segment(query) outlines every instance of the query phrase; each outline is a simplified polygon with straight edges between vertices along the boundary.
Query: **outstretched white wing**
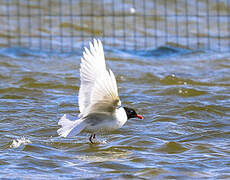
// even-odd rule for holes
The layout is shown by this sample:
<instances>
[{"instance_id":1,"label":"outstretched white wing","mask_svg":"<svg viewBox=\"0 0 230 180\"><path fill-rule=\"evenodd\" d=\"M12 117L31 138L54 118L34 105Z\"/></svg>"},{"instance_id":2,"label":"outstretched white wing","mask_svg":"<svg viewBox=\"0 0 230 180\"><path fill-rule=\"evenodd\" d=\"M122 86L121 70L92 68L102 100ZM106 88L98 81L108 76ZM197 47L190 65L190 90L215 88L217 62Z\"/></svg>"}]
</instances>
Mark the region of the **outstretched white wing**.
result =
<instances>
[{"instance_id":1,"label":"outstretched white wing","mask_svg":"<svg viewBox=\"0 0 230 180\"><path fill-rule=\"evenodd\" d=\"M106 68L103 49L102 44L100 40L95 40L94 38L94 42L90 44L90 49L85 48L85 52L83 52L83 56L81 59L81 70L80 68L81 83L79 93L79 107L81 112L79 116L85 116L92 113L112 113L120 102L118 95L116 80L111 70L107 71Z\"/></svg>"}]
</instances>

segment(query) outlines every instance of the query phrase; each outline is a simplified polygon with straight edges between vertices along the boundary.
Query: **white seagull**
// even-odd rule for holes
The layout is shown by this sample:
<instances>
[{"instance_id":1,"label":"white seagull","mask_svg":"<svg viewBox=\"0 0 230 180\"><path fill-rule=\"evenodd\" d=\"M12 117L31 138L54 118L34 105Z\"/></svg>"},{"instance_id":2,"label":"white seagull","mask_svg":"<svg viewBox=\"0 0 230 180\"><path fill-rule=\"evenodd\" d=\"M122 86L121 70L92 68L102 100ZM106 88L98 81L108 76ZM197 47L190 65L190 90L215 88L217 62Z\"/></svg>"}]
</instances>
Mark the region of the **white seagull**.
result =
<instances>
[{"instance_id":1,"label":"white seagull","mask_svg":"<svg viewBox=\"0 0 230 180\"><path fill-rule=\"evenodd\" d=\"M117 85L115 77L113 73L109 68L107 71L106 67L104 55L103 48L101 41L94 39L93 44L90 41L89 45L90 47L88 50L85 46L85 50L81 59L80 70L80 77L81 83L78 97L78 101L80 113L77 120L73 121L66 118L66 114L59 120L58 125L63 126L56 131L60 136L65 137L72 137L85 130L91 133L89 140L91 143L95 143L92 140L96 138L96 133L101 133L107 131L112 131L116 129L121 128L126 122L130 118L136 118L143 119L143 117L135 112L135 110L127 107L122 107L120 99L119 100Z\"/></svg>"}]
</instances>

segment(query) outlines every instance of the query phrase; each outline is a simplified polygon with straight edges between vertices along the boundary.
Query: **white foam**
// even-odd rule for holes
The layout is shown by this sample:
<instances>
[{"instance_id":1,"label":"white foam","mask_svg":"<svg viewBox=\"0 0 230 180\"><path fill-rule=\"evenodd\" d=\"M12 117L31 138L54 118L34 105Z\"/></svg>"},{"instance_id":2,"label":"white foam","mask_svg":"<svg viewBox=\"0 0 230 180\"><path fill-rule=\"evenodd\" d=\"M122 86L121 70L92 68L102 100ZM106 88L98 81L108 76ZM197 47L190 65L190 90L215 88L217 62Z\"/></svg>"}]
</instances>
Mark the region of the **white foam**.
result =
<instances>
[{"instance_id":1,"label":"white foam","mask_svg":"<svg viewBox=\"0 0 230 180\"><path fill-rule=\"evenodd\" d=\"M21 138L14 140L13 141L11 145L9 146L12 148L17 148L23 144L28 144L32 142L30 140L25 138L26 137L21 137Z\"/></svg>"}]
</instances>

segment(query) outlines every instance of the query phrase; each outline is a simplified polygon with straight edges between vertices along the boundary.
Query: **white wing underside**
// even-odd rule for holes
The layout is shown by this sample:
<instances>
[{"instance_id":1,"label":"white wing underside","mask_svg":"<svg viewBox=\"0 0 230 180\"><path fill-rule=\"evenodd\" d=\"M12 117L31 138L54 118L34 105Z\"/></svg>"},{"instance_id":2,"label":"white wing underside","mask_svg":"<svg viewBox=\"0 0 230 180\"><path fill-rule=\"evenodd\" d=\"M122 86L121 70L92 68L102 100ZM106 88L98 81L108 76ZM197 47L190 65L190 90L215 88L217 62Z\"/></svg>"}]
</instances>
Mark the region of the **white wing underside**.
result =
<instances>
[{"instance_id":1,"label":"white wing underside","mask_svg":"<svg viewBox=\"0 0 230 180\"><path fill-rule=\"evenodd\" d=\"M102 44L100 40L95 40L95 38L93 43L94 44L90 43L90 49L85 48L85 52L83 52L83 56L81 59L80 78L81 82L78 99L79 106L80 112L79 117L84 117L92 113L102 113L109 114L113 113L117 106L120 105L120 100L118 94L117 85L115 77L112 71L106 69L104 54Z\"/></svg>"}]
</instances>

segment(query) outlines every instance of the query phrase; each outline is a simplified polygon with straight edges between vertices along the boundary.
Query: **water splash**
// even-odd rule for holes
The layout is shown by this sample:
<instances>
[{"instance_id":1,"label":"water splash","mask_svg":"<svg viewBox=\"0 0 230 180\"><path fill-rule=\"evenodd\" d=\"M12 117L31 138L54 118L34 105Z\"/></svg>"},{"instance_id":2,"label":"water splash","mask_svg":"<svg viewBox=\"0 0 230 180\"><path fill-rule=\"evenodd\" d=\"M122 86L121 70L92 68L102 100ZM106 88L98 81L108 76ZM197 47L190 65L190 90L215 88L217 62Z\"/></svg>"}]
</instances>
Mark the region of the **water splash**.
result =
<instances>
[{"instance_id":1,"label":"water splash","mask_svg":"<svg viewBox=\"0 0 230 180\"><path fill-rule=\"evenodd\" d=\"M17 148L23 144L25 145L31 143L31 141L30 140L25 138L26 137L21 137L21 138L14 140L13 141L11 145L10 144L10 148Z\"/></svg>"}]
</instances>

